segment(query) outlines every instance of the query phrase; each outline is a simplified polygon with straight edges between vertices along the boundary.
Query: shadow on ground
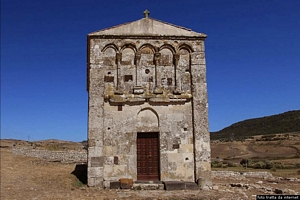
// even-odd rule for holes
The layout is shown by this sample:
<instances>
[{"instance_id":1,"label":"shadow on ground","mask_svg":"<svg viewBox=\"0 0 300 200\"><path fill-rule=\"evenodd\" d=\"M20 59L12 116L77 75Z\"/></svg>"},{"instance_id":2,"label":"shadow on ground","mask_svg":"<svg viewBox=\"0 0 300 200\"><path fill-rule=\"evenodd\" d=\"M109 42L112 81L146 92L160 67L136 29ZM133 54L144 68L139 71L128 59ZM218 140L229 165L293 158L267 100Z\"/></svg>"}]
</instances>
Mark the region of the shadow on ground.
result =
<instances>
[{"instance_id":1,"label":"shadow on ground","mask_svg":"<svg viewBox=\"0 0 300 200\"><path fill-rule=\"evenodd\" d=\"M76 164L75 168L73 172L71 174L75 175L79 181L80 181L84 184L87 184L87 164Z\"/></svg>"}]
</instances>

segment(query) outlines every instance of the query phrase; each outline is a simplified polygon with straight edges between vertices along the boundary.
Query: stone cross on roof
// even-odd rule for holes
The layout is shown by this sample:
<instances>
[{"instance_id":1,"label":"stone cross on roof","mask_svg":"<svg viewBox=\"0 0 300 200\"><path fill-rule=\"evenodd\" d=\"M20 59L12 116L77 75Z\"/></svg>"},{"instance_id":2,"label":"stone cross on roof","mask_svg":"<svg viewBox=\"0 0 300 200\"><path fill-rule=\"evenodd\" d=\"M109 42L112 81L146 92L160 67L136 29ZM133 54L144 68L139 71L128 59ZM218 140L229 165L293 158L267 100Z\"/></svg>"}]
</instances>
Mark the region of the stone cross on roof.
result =
<instances>
[{"instance_id":1,"label":"stone cross on roof","mask_svg":"<svg viewBox=\"0 0 300 200\"><path fill-rule=\"evenodd\" d=\"M150 11L146 10L142 13L144 13L144 17L147 18L149 17Z\"/></svg>"}]
</instances>

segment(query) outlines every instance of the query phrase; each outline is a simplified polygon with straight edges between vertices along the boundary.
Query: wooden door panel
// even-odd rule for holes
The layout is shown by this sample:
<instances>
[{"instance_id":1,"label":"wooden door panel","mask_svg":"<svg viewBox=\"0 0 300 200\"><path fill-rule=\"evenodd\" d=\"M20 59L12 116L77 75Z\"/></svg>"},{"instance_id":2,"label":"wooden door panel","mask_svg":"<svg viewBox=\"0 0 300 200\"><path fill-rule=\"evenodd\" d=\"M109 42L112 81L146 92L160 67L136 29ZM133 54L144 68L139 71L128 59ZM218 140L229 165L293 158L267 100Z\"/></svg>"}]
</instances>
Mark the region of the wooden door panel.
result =
<instances>
[{"instance_id":1,"label":"wooden door panel","mask_svg":"<svg viewBox=\"0 0 300 200\"><path fill-rule=\"evenodd\" d=\"M159 144L158 133L138 133L137 142L137 176L138 180L159 180Z\"/></svg>"}]
</instances>

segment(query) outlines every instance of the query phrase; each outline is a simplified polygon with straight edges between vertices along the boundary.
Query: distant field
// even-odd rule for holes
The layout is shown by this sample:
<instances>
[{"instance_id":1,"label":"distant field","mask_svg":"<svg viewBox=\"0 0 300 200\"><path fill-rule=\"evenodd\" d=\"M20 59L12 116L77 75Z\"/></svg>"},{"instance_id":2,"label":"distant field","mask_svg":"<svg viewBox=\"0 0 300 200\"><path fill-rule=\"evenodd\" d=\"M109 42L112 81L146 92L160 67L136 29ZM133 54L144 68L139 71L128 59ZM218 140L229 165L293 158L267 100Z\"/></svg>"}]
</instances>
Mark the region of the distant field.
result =
<instances>
[{"instance_id":1,"label":"distant field","mask_svg":"<svg viewBox=\"0 0 300 200\"><path fill-rule=\"evenodd\" d=\"M222 163L222 167L213 167L212 170L218 171L223 170L243 172L250 171L268 171L277 176L293 178L300 178L300 134L291 134L288 138L286 134L282 135L278 134L271 137L257 136L250 140L229 142L213 141L211 143L212 158L212 162L220 161ZM248 168L246 169L239 164L242 159L248 159L254 162L260 162L264 163L269 161L273 163L280 163L279 166L283 168L283 169L274 166L272 170L268 169L262 169ZM228 167L227 162L236 164L237 167Z\"/></svg>"},{"instance_id":2,"label":"distant field","mask_svg":"<svg viewBox=\"0 0 300 200\"><path fill-rule=\"evenodd\" d=\"M223 159L226 158L232 159L235 158L262 158L279 159L281 158L288 159L300 157L300 134L293 134L289 137L282 137L281 139L279 134L268 138L265 140L263 140L263 136L259 136L254 138L255 139L250 139L242 141L224 142L216 140L215 141L211 141L211 145L212 157L214 159L218 157Z\"/></svg>"}]
</instances>

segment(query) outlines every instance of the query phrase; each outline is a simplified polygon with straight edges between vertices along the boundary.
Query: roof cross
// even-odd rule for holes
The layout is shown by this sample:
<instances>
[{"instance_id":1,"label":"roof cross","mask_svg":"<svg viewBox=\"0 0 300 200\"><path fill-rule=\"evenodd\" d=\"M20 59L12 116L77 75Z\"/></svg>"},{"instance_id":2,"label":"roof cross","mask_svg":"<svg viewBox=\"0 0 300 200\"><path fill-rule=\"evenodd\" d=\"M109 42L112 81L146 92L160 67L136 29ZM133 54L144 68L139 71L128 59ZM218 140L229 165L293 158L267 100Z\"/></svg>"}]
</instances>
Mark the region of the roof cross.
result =
<instances>
[{"instance_id":1,"label":"roof cross","mask_svg":"<svg viewBox=\"0 0 300 200\"><path fill-rule=\"evenodd\" d=\"M150 11L146 10L142 13L144 13L144 17L147 18L149 17Z\"/></svg>"}]
</instances>

